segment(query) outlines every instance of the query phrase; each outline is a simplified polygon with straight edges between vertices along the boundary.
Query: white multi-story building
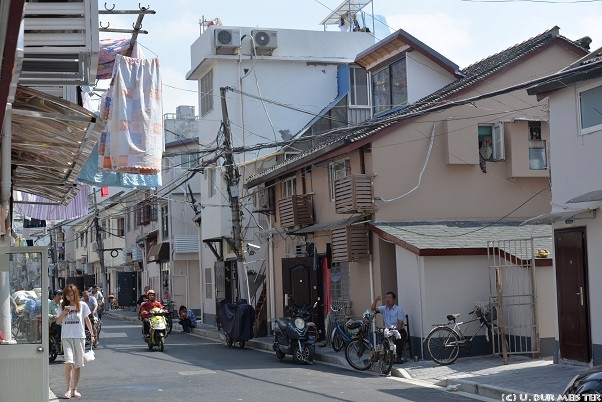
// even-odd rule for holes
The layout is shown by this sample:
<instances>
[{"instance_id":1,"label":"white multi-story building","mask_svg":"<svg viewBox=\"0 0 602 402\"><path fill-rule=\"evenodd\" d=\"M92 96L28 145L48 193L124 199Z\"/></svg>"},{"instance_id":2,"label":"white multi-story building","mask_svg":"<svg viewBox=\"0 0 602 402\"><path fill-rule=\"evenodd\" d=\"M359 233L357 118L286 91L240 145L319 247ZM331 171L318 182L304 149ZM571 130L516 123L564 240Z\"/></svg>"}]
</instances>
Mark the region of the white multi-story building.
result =
<instances>
[{"instance_id":1,"label":"white multi-story building","mask_svg":"<svg viewBox=\"0 0 602 402\"><path fill-rule=\"evenodd\" d=\"M202 33L191 47L191 68L186 79L198 81L200 113L199 122L199 142L209 150L213 147L223 147L222 119L227 110L232 135L232 144L235 149L235 162L246 169L262 169L269 166L271 159L264 156L277 149L275 144L306 132L316 118L339 104L344 96L358 88L368 91L365 69L349 69L357 54L374 44L374 37L364 32L343 32L212 26ZM201 289L204 322L213 323L216 317L216 301L225 298L233 301L238 298L237 287L225 285L237 282L235 256L232 246L232 217L228 195L224 179L225 168L220 160L206 155L200 180L202 213L200 221L202 246L200 254L202 277ZM267 244L261 244L261 230L266 228L261 222L266 220L252 214L252 196L243 192L240 196L243 215L242 224L247 271L253 274L249 276L251 304L257 303L263 290L262 278L267 264ZM343 113L344 125L370 116L369 103L366 95L364 103L356 105L363 113ZM329 129L339 117L330 114L326 120ZM222 109L221 88L225 88L226 111ZM287 148L286 152L295 152L295 148ZM261 248L246 247L250 243ZM352 109L345 104L343 110Z\"/></svg>"}]
</instances>

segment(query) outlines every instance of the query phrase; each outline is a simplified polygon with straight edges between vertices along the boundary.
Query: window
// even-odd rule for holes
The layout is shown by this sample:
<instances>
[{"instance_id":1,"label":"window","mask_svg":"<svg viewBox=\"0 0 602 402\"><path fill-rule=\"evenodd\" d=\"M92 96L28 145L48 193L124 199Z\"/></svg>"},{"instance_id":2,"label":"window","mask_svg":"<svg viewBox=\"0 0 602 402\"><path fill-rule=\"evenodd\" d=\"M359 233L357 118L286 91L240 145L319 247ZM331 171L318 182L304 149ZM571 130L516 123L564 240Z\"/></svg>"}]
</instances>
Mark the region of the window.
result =
<instances>
[{"instance_id":1,"label":"window","mask_svg":"<svg viewBox=\"0 0 602 402\"><path fill-rule=\"evenodd\" d=\"M350 158L346 158L329 163L329 178L330 198L333 202L335 198L335 182L336 180L347 176L351 174Z\"/></svg>"},{"instance_id":2,"label":"window","mask_svg":"<svg viewBox=\"0 0 602 402\"><path fill-rule=\"evenodd\" d=\"M157 207L158 206L143 202L138 204L135 211L135 225L138 226L148 225L152 221L157 221L158 218Z\"/></svg>"},{"instance_id":3,"label":"window","mask_svg":"<svg viewBox=\"0 0 602 402\"><path fill-rule=\"evenodd\" d=\"M390 109L395 106L402 105L407 103L407 88L406 65L405 57L372 75L372 89L374 114Z\"/></svg>"},{"instance_id":4,"label":"window","mask_svg":"<svg viewBox=\"0 0 602 402\"><path fill-rule=\"evenodd\" d=\"M197 166L197 158L196 154L182 154L184 155L180 155L180 161L178 165L179 168L184 169L186 169Z\"/></svg>"},{"instance_id":5,"label":"window","mask_svg":"<svg viewBox=\"0 0 602 402\"><path fill-rule=\"evenodd\" d=\"M281 183L281 198L286 198L296 194L296 180L295 176L290 178L284 179Z\"/></svg>"},{"instance_id":6,"label":"window","mask_svg":"<svg viewBox=\"0 0 602 402\"><path fill-rule=\"evenodd\" d=\"M206 169L208 181L208 191L207 193L208 197L213 197L216 193L216 172L217 168L208 168Z\"/></svg>"},{"instance_id":7,"label":"window","mask_svg":"<svg viewBox=\"0 0 602 402\"><path fill-rule=\"evenodd\" d=\"M126 236L125 235L125 218L117 218L117 236L122 237Z\"/></svg>"},{"instance_id":8,"label":"window","mask_svg":"<svg viewBox=\"0 0 602 402\"><path fill-rule=\"evenodd\" d=\"M213 287L212 284L212 268L205 268L205 298L209 299L213 299L212 292Z\"/></svg>"},{"instance_id":9,"label":"window","mask_svg":"<svg viewBox=\"0 0 602 402\"><path fill-rule=\"evenodd\" d=\"M331 292L331 301L346 301L350 300L349 272L349 267L348 263L334 263L332 267L330 276Z\"/></svg>"},{"instance_id":10,"label":"window","mask_svg":"<svg viewBox=\"0 0 602 402\"><path fill-rule=\"evenodd\" d=\"M168 205L162 205L161 208L161 212L162 232L162 236L163 240L167 240L169 236L169 218Z\"/></svg>"},{"instance_id":11,"label":"window","mask_svg":"<svg viewBox=\"0 0 602 402\"><path fill-rule=\"evenodd\" d=\"M128 232L131 231L131 215L129 210L127 208L126 211L125 217L126 221L127 229Z\"/></svg>"},{"instance_id":12,"label":"window","mask_svg":"<svg viewBox=\"0 0 602 402\"><path fill-rule=\"evenodd\" d=\"M602 130L602 85L591 87L578 93L580 113L579 112L581 134L587 134L596 131Z\"/></svg>"},{"instance_id":13,"label":"window","mask_svg":"<svg viewBox=\"0 0 602 402\"><path fill-rule=\"evenodd\" d=\"M201 78L201 117L206 115L213 110L213 74L212 70L211 70Z\"/></svg>"},{"instance_id":14,"label":"window","mask_svg":"<svg viewBox=\"0 0 602 402\"><path fill-rule=\"evenodd\" d=\"M478 147L480 160L485 161L496 161L505 159L504 137L503 126L502 124L498 124L494 125L478 125Z\"/></svg>"},{"instance_id":15,"label":"window","mask_svg":"<svg viewBox=\"0 0 602 402\"><path fill-rule=\"evenodd\" d=\"M540 140L536 140L532 141L529 141L529 170L547 170L546 145L546 141Z\"/></svg>"},{"instance_id":16,"label":"window","mask_svg":"<svg viewBox=\"0 0 602 402\"><path fill-rule=\"evenodd\" d=\"M368 75L367 71L361 68L357 67L350 67L350 106L369 106L369 100Z\"/></svg>"}]
</instances>

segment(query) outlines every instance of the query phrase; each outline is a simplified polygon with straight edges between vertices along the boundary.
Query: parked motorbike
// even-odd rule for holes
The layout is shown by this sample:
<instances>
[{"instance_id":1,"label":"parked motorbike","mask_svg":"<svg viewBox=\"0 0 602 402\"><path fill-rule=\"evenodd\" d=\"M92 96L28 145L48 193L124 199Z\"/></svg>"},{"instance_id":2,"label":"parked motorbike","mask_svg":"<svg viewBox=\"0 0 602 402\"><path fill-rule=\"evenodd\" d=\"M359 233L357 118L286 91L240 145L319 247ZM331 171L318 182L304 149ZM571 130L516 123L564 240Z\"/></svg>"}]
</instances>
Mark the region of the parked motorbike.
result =
<instances>
[{"instance_id":1,"label":"parked motorbike","mask_svg":"<svg viewBox=\"0 0 602 402\"><path fill-rule=\"evenodd\" d=\"M164 310L159 308L154 308L149 311L150 315L149 319L150 323L150 327L149 334L144 336L144 339L148 346L149 350L153 349L156 345L160 351L164 351L164 340L167 336L167 326L165 316L168 313Z\"/></svg>"},{"instance_id":2,"label":"parked motorbike","mask_svg":"<svg viewBox=\"0 0 602 402\"><path fill-rule=\"evenodd\" d=\"M302 308L294 305L287 307L287 311L291 317L276 318L273 325L275 336L275 341L273 345L274 350L278 359L283 360L286 354L291 354L295 363L303 362L312 364L315 356L315 344L318 332L315 324L310 321L311 313L312 309L317 306L317 301L313 306L309 305Z\"/></svg>"},{"instance_id":3,"label":"parked motorbike","mask_svg":"<svg viewBox=\"0 0 602 402\"><path fill-rule=\"evenodd\" d=\"M54 330L52 326L50 326L49 331L49 362L55 361L58 355L63 353L61 340L57 338L58 333Z\"/></svg>"}]
</instances>

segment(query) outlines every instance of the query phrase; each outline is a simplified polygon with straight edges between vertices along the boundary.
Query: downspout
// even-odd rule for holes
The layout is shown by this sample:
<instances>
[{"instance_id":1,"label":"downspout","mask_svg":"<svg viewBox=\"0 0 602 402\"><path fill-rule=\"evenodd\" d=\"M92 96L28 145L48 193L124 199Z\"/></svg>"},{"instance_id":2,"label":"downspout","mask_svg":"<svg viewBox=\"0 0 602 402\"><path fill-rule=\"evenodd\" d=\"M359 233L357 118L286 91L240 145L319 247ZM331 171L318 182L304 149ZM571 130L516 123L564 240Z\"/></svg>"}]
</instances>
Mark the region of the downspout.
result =
<instances>
[{"instance_id":1,"label":"downspout","mask_svg":"<svg viewBox=\"0 0 602 402\"><path fill-rule=\"evenodd\" d=\"M5 213L5 233L0 242L0 329L4 335L5 339L4 343L13 343L11 327L11 316L10 289L8 267L9 263L8 252L10 251L11 239L11 222L9 206L11 191L11 175L12 119L12 104L7 103L5 110L5 114L2 128L1 149L1 155L0 198L0 205Z\"/></svg>"},{"instance_id":2,"label":"downspout","mask_svg":"<svg viewBox=\"0 0 602 402\"><path fill-rule=\"evenodd\" d=\"M423 302L424 304L423 289L424 261L423 257L416 255L417 262L416 266L418 271L419 291L420 325L420 338L421 340L420 344L421 352L420 356L421 360L424 360L424 342L421 342L424 338L424 319Z\"/></svg>"},{"instance_id":3,"label":"downspout","mask_svg":"<svg viewBox=\"0 0 602 402\"><path fill-rule=\"evenodd\" d=\"M269 319L267 321L267 333L270 334L272 333L271 321L275 319L276 311L275 307L274 272L274 251L273 242L274 236L271 232L272 226L272 221L271 216L268 220L268 227L270 235L268 243L268 258L269 280L269 293L270 315Z\"/></svg>"}]
</instances>

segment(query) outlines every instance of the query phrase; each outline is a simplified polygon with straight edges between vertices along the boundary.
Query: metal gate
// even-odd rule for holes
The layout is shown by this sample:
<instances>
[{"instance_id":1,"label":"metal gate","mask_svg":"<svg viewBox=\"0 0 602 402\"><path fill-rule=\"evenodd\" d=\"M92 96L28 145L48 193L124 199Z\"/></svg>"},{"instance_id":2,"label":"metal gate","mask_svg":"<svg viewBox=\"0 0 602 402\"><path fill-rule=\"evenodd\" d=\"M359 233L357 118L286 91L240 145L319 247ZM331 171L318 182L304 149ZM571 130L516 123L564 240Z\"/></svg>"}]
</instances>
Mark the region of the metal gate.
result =
<instances>
[{"instance_id":1,"label":"metal gate","mask_svg":"<svg viewBox=\"0 0 602 402\"><path fill-rule=\"evenodd\" d=\"M509 354L531 354L538 358L540 351L540 345L535 301L536 297L536 289L534 272L536 247L539 238L509 240L488 241L488 257L490 269L490 301L492 306L493 330L492 342L494 354L502 354L505 364Z\"/></svg>"}]
</instances>

